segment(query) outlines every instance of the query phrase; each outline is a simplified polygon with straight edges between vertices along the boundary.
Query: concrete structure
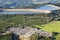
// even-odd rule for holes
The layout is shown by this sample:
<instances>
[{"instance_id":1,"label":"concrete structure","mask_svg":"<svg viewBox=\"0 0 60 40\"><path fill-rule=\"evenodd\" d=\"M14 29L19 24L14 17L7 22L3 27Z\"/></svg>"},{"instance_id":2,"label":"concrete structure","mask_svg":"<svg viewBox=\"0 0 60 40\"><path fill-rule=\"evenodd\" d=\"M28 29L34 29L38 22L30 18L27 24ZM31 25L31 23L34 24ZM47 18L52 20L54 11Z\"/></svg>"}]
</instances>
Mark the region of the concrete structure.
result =
<instances>
[{"instance_id":1,"label":"concrete structure","mask_svg":"<svg viewBox=\"0 0 60 40\"><path fill-rule=\"evenodd\" d=\"M49 33L40 29L28 27L24 28L20 28L14 27L15 28L10 28L6 31L13 33L14 35L13 36L13 40L19 40L17 39L24 40L30 40L30 36L32 36L32 34L37 34L44 37L53 37L53 33Z\"/></svg>"},{"instance_id":2,"label":"concrete structure","mask_svg":"<svg viewBox=\"0 0 60 40\"><path fill-rule=\"evenodd\" d=\"M5 33L1 33L1 35L5 35L11 33L13 33L12 40L30 40L30 38L32 35L33 34L38 34L39 36L48 37L53 37L53 33L49 33L40 29L28 27L24 28L20 28L15 27L11 28L8 28L8 31L7 29Z\"/></svg>"}]
</instances>

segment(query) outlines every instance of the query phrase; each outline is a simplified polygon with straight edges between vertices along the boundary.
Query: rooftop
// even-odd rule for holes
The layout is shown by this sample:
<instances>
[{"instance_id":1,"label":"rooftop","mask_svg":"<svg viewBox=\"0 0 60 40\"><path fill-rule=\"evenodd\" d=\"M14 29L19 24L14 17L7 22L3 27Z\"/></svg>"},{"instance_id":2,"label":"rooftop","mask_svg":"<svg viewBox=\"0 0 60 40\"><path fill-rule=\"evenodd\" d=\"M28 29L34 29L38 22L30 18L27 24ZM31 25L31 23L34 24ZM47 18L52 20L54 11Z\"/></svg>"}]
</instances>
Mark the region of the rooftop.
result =
<instances>
[{"instance_id":1,"label":"rooftop","mask_svg":"<svg viewBox=\"0 0 60 40\"><path fill-rule=\"evenodd\" d=\"M42 35L43 36L49 35L47 36L52 36L52 33L49 33L40 29L28 27L24 28L17 28L13 27L15 28L11 28L7 31L9 31L14 34L19 35L19 36L22 35L25 37L30 37L31 35L36 33L40 35L41 36ZM45 34L46 35L44 35L44 34Z\"/></svg>"}]
</instances>

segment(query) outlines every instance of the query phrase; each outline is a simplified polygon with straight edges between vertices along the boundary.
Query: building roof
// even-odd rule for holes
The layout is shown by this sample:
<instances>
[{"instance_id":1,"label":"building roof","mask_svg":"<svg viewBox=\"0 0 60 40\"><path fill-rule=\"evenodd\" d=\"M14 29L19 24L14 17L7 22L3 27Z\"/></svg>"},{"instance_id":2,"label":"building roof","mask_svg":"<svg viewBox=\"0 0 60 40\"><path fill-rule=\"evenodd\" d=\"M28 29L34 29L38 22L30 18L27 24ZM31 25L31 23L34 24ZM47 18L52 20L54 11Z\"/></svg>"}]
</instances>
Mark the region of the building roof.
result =
<instances>
[{"instance_id":1,"label":"building roof","mask_svg":"<svg viewBox=\"0 0 60 40\"><path fill-rule=\"evenodd\" d=\"M46 4L48 5L44 5L37 8L39 10L52 10L50 11L55 10L59 10L60 8L60 7L54 5Z\"/></svg>"},{"instance_id":2,"label":"building roof","mask_svg":"<svg viewBox=\"0 0 60 40\"><path fill-rule=\"evenodd\" d=\"M23 35L25 37L30 37L31 35L36 33L40 35L41 36L42 35L43 36L47 36L45 35L50 36L51 33L49 33L40 29L28 27L24 28L19 28L13 27L15 28L11 28L6 31L8 31L12 33L20 36L21 35ZM51 36L52 36L52 35L51 34Z\"/></svg>"}]
</instances>

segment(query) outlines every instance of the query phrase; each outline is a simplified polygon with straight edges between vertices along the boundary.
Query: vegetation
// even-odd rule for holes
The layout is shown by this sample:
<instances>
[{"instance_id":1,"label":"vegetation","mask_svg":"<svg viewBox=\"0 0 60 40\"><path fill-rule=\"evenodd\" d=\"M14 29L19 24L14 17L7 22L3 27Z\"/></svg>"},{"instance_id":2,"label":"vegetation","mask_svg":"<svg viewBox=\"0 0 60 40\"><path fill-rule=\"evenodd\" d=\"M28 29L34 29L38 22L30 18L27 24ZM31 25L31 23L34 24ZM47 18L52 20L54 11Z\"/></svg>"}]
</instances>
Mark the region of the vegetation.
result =
<instances>
[{"instance_id":1,"label":"vegetation","mask_svg":"<svg viewBox=\"0 0 60 40\"><path fill-rule=\"evenodd\" d=\"M42 29L49 32L58 32L59 34L60 30L60 21L54 21L45 25L44 26Z\"/></svg>"},{"instance_id":2,"label":"vegetation","mask_svg":"<svg viewBox=\"0 0 60 40\"><path fill-rule=\"evenodd\" d=\"M27 15L29 16L25 15L21 15L17 14L12 15L4 14L0 14L0 31L3 31L1 30L9 26L11 27L15 26L19 27L23 27L23 25L29 25L27 26L37 25L41 25L46 22L43 21L42 23L42 19L41 21L40 16L38 17L34 15Z\"/></svg>"},{"instance_id":3,"label":"vegetation","mask_svg":"<svg viewBox=\"0 0 60 40\"><path fill-rule=\"evenodd\" d=\"M54 21L52 22L51 22L45 25L41 25L40 27L41 29L46 31L49 32L55 32L59 33L57 36L55 36L56 39L54 40L60 40L60 25L60 21ZM40 26L35 26L38 27Z\"/></svg>"},{"instance_id":4,"label":"vegetation","mask_svg":"<svg viewBox=\"0 0 60 40\"><path fill-rule=\"evenodd\" d=\"M12 34L8 34L3 36L1 34L0 36L0 40L12 40Z\"/></svg>"},{"instance_id":5,"label":"vegetation","mask_svg":"<svg viewBox=\"0 0 60 40\"><path fill-rule=\"evenodd\" d=\"M60 34L56 36L56 40L60 40Z\"/></svg>"},{"instance_id":6,"label":"vegetation","mask_svg":"<svg viewBox=\"0 0 60 40\"><path fill-rule=\"evenodd\" d=\"M60 33L60 21L54 21L45 25L41 25L46 23L46 20L44 20L44 17L42 21L41 18L42 20L41 16L31 15L25 16L27 15L21 15L17 14L11 15L5 14L1 14L0 17L0 33L2 30L3 32L5 28L6 29L8 27L15 27L13 26L18 27L23 27L25 25L34 27L43 29L44 30L48 32L56 32ZM0 35L0 40L11 40L11 38L10 33L9 35L1 36ZM59 40L60 38L60 34L56 36L56 40ZM45 40L43 37L41 40ZM46 40L49 39L50 40L48 37ZM34 38L34 39L38 40L35 38ZM33 40L32 38L30 39ZM35 36L31 36L33 37ZM8 37L9 37L9 38L8 39Z\"/></svg>"},{"instance_id":7,"label":"vegetation","mask_svg":"<svg viewBox=\"0 0 60 40\"><path fill-rule=\"evenodd\" d=\"M39 36L38 34L32 34L32 37L31 35L30 40L38 40Z\"/></svg>"},{"instance_id":8,"label":"vegetation","mask_svg":"<svg viewBox=\"0 0 60 40\"><path fill-rule=\"evenodd\" d=\"M50 40L52 39L48 37L44 37L46 38L40 36L37 34L32 34L32 37L31 35L30 40Z\"/></svg>"}]
</instances>

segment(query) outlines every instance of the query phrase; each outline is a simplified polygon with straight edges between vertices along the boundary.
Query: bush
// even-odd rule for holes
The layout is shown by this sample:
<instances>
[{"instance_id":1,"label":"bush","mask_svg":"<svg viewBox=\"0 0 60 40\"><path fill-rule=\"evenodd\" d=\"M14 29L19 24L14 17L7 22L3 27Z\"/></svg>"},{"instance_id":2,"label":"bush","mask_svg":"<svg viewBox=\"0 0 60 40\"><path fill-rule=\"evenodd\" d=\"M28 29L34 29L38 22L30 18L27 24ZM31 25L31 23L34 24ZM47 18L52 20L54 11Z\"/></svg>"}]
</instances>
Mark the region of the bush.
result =
<instances>
[{"instance_id":1,"label":"bush","mask_svg":"<svg viewBox=\"0 0 60 40\"><path fill-rule=\"evenodd\" d=\"M31 35L30 40L38 40L39 36L38 34L32 34L32 37Z\"/></svg>"},{"instance_id":2,"label":"bush","mask_svg":"<svg viewBox=\"0 0 60 40\"><path fill-rule=\"evenodd\" d=\"M56 40L60 40L60 34L56 36Z\"/></svg>"},{"instance_id":3,"label":"bush","mask_svg":"<svg viewBox=\"0 0 60 40\"><path fill-rule=\"evenodd\" d=\"M12 34L8 34L3 36L1 34L0 36L0 40L12 40Z\"/></svg>"}]
</instances>

